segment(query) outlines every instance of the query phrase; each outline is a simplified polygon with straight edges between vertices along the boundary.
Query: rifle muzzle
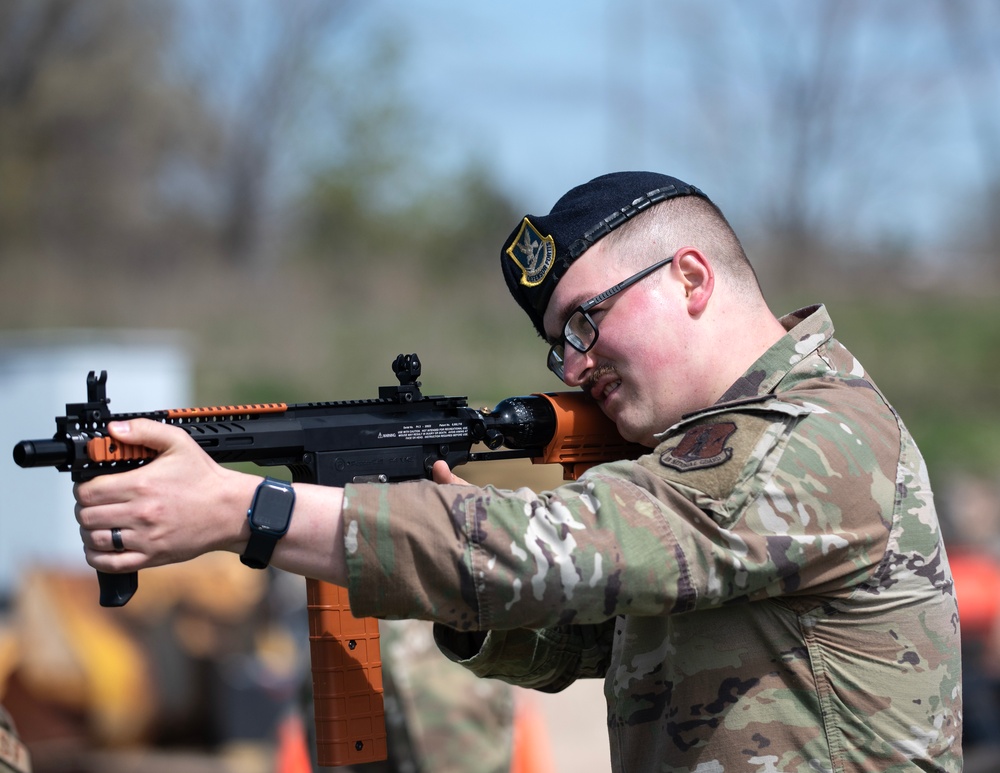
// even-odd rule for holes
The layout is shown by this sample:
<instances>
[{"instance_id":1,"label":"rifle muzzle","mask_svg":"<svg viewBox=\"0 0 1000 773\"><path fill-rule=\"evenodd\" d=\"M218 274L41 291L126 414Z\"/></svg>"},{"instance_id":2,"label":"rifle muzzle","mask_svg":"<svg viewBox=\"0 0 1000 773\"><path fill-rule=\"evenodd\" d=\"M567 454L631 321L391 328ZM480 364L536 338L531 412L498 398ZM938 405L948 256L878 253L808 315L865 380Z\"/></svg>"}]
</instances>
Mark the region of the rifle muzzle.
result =
<instances>
[{"instance_id":1,"label":"rifle muzzle","mask_svg":"<svg viewBox=\"0 0 1000 773\"><path fill-rule=\"evenodd\" d=\"M49 439L38 439L34 440L23 440L14 447L13 456L15 463L22 468L65 465L71 463L71 456L69 444L65 440Z\"/></svg>"}]
</instances>

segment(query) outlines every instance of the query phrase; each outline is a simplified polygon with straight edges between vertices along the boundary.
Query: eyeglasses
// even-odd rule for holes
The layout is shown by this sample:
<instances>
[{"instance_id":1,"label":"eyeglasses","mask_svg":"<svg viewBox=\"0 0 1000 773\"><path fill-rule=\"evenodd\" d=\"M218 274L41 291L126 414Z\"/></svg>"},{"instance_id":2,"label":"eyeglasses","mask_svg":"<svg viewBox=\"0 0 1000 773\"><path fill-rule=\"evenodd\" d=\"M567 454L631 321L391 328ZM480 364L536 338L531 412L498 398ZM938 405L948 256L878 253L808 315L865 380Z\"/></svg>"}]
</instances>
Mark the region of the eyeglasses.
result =
<instances>
[{"instance_id":1,"label":"eyeglasses","mask_svg":"<svg viewBox=\"0 0 1000 773\"><path fill-rule=\"evenodd\" d=\"M596 306L623 291L673 260L672 256L644 269L579 305L570 316L564 326L562 340L550 347L547 359L547 366L560 380L564 380L565 347L566 343L582 354L588 352L596 344L599 334L598 326L589 312Z\"/></svg>"}]
</instances>

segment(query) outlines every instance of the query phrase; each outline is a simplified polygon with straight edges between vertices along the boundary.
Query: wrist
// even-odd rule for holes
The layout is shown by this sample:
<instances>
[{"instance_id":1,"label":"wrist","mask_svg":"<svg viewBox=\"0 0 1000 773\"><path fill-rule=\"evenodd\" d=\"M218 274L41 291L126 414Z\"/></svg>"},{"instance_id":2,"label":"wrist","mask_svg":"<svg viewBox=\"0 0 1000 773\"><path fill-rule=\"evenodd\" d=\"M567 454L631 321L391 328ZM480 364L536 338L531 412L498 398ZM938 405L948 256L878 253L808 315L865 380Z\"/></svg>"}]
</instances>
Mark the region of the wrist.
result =
<instances>
[{"instance_id":1,"label":"wrist","mask_svg":"<svg viewBox=\"0 0 1000 773\"><path fill-rule=\"evenodd\" d=\"M247 513L253 501L254 494L262 478L256 475L226 470L231 476L225 488L226 533L224 537L223 549L240 555L244 552L251 533L247 517Z\"/></svg>"}]
</instances>

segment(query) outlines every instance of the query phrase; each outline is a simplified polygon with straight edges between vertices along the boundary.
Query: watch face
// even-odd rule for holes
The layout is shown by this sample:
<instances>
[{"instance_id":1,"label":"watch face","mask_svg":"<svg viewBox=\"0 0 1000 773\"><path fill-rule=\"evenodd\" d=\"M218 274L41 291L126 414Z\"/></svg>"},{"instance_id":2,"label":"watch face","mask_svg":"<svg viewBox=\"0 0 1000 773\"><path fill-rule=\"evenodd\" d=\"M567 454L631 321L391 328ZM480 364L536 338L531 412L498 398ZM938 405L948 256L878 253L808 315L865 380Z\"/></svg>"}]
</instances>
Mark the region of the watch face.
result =
<instances>
[{"instance_id":1,"label":"watch face","mask_svg":"<svg viewBox=\"0 0 1000 773\"><path fill-rule=\"evenodd\" d=\"M281 488L268 484L258 488L252 508L252 517L251 521L254 527L281 535L287 530L294 498L294 494L290 488Z\"/></svg>"}]
</instances>

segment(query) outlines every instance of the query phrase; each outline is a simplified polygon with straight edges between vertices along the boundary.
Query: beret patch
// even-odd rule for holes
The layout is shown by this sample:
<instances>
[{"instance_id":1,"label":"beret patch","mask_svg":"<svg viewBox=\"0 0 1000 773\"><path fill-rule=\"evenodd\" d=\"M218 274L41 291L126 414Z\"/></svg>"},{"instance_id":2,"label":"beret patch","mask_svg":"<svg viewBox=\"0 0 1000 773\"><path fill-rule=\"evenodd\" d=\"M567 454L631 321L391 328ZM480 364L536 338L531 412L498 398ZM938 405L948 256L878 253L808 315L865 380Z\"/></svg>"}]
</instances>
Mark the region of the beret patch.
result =
<instances>
[{"instance_id":1,"label":"beret patch","mask_svg":"<svg viewBox=\"0 0 1000 773\"><path fill-rule=\"evenodd\" d=\"M552 236L543 236L526 216L516 237L506 251L507 255L523 271L520 284L527 287L536 287L544 281L552 267L555 257L555 243Z\"/></svg>"}]
</instances>

